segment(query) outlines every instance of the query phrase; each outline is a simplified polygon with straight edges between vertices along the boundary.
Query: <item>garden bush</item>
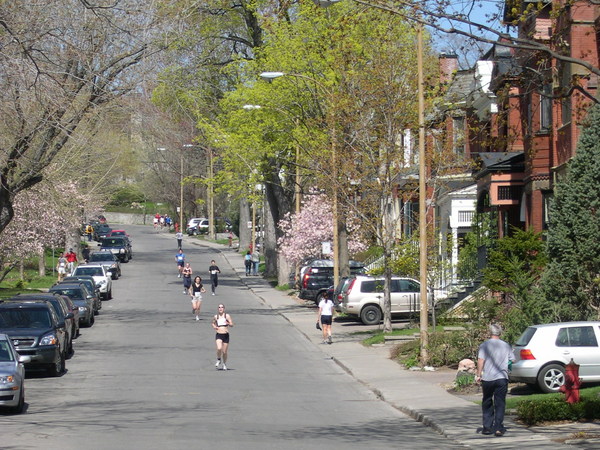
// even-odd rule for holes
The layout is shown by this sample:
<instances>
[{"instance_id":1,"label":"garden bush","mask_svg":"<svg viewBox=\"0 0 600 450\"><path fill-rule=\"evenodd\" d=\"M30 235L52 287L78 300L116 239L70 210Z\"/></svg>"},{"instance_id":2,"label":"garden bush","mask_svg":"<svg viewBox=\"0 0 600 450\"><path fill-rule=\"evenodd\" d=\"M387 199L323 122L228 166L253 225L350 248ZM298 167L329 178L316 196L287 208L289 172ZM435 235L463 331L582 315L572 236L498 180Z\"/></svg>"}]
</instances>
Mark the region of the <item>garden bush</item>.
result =
<instances>
[{"instance_id":1,"label":"garden bush","mask_svg":"<svg viewBox=\"0 0 600 450\"><path fill-rule=\"evenodd\" d=\"M519 403L516 408L517 418L527 425L534 425L542 422L551 421L559 421L566 420L570 421L591 420L600 419L600 399L596 398L592 399L583 399L578 403L570 404L561 398L552 398L554 399L534 400L526 400Z\"/></svg>"}]
</instances>

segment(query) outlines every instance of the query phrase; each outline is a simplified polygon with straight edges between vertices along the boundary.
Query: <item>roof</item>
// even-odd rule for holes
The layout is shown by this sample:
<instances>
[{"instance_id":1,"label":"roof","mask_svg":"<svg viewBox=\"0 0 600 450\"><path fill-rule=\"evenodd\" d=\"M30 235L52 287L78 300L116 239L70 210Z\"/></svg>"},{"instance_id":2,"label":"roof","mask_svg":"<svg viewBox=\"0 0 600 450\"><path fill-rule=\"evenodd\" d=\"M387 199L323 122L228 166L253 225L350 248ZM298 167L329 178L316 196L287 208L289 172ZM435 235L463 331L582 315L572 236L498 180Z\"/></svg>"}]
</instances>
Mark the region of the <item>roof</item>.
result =
<instances>
[{"instance_id":1,"label":"roof","mask_svg":"<svg viewBox=\"0 0 600 450\"><path fill-rule=\"evenodd\" d=\"M481 167L479 171L475 173L474 177L477 179L489 173L504 171L505 172L520 172L524 170L524 152L483 152L478 154L481 165Z\"/></svg>"}]
</instances>

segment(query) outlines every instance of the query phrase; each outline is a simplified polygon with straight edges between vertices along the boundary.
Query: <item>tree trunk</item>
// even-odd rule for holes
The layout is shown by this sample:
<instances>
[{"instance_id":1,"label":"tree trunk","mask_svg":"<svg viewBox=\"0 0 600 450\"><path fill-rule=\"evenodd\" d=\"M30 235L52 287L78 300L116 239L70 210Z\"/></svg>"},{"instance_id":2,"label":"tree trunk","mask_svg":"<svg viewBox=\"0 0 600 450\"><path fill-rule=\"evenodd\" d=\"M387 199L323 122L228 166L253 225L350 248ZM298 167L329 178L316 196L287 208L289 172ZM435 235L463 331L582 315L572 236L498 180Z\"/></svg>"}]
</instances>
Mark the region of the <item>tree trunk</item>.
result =
<instances>
[{"instance_id":1,"label":"tree trunk","mask_svg":"<svg viewBox=\"0 0 600 450\"><path fill-rule=\"evenodd\" d=\"M389 263L390 259L389 249L388 251L387 247L384 251L384 275L385 279L384 284L384 301L383 314L384 318L383 323L383 332L388 333L392 331L391 310L391 298L390 294L391 290L391 279L392 275Z\"/></svg>"},{"instance_id":2,"label":"tree trunk","mask_svg":"<svg viewBox=\"0 0 600 450\"><path fill-rule=\"evenodd\" d=\"M265 258L265 277L272 278L278 276L277 268L278 266L278 257L275 226L271 212L267 205L265 205L266 210L265 213L265 234L263 254Z\"/></svg>"},{"instance_id":3,"label":"tree trunk","mask_svg":"<svg viewBox=\"0 0 600 450\"><path fill-rule=\"evenodd\" d=\"M45 250L42 248L38 256L38 272L40 277L44 277L46 276L45 257Z\"/></svg>"},{"instance_id":4,"label":"tree trunk","mask_svg":"<svg viewBox=\"0 0 600 450\"><path fill-rule=\"evenodd\" d=\"M239 201L240 207L240 217L238 234L239 240L239 252L245 253L249 249L251 238L251 230L247 224L251 222L250 213L250 207L248 202L246 198L244 198Z\"/></svg>"},{"instance_id":5,"label":"tree trunk","mask_svg":"<svg viewBox=\"0 0 600 450\"><path fill-rule=\"evenodd\" d=\"M65 237L65 251L72 249L76 253L78 261L82 261L81 250L81 236L79 228L75 227L68 230Z\"/></svg>"}]
</instances>

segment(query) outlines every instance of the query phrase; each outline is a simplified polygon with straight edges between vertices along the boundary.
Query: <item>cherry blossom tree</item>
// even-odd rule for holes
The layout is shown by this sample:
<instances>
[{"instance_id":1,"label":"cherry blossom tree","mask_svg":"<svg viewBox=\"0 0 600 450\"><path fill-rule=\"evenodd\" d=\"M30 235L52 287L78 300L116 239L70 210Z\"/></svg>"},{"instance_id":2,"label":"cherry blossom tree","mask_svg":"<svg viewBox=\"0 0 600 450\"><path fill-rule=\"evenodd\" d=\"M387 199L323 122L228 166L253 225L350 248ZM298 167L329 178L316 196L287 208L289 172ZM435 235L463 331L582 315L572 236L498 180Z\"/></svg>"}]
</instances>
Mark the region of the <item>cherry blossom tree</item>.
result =
<instances>
[{"instance_id":1,"label":"cherry blossom tree","mask_svg":"<svg viewBox=\"0 0 600 450\"><path fill-rule=\"evenodd\" d=\"M297 264L308 258L322 256L322 242L332 242L333 236L333 217L331 200L323 193L313 191L305 197L300 213L288 214L278 223L284 235L278 240L279 250L292 265ZM367 246L361 236L357 220L350 218L347 225L349 233L348 246L350 255L366 250Z\"/></svg>"},{"instance_id":2,"label":"cherry blossom tree","mask_svg":"<svg viewBox=\"0 0 600 450\"><path fill-rule=\"evenodd\" d=\"M44 182L21 192L15 197L14 206L15 213L13 219L4 230L0 242L0 281L21 262L30 257L44 254L44 248L64 246L67 233L74 228L78 227L81 221L80 212L82 207L94 208L93 199L81 191L74 182L59 180L53 183Z\"/></svg>"}]
</instances>

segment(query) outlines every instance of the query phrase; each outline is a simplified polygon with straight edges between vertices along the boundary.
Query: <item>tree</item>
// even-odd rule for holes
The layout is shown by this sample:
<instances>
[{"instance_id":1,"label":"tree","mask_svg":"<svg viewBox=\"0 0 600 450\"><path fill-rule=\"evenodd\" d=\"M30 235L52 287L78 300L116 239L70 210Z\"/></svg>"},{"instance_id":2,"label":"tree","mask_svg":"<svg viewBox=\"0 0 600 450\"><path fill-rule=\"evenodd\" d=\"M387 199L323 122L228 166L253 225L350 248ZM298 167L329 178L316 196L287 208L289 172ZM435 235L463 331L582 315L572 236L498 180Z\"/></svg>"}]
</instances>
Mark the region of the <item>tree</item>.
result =
<instances>
[{"instance_id":1,"label":"tree","mask_svg":"<svg viewBox=\"0 0 600 450\"><path fill-rule=\"evenodd\" d=\"M43 178L43 171L61 154L68 142L76 136L80 128L85 124L93 129L98 112L113 99L122 97L138 87L138 82L144 74L140 64L162 48L164 41L157 40L169 16L158 14L154 2L133 0L124 0L113 4L101 5L81 0L69 0L58 2L52 0L4 2L0 8L0 58L0 106L4 112L0 121L0 134L3 150L0 154L0 234L14 217L13 202L17 194L39 183Z\"/></svg>"},{"instance_id":2,"label":"tree","mask_svg":"<svg viewBox=\"0 0 600 450\"><path fill-rule=\"evenodd\" d=\"M548 251L549 263L543 279L547 300L555 304L557 320L597 320L600 312L600 227L600 108L595 106L589 110L576 151L575 157L569 162L566 176L556 183L554 199L549 210L551 220L548 232Z\"/></svg>"},{"instance_id":3,"label":"tree","mask_svg":"<svg viewBox=\"0 0 600 450\"><path fill-rule=\"evenodd\" d=\"M322 256L322 242L332 242L333 230L332 210L331 204L326 194L317 192L313 192L306 194L301 210L298 214L287 214L279 224L279 228L284 232L279 241L279 249L292 265L299 264L308 258L318 258ZM350 255L366 250L365 245L354 232L358 224L354 221L350 221L349 228L354 239L348 240Z\"/></svg>"}]
</instances>

